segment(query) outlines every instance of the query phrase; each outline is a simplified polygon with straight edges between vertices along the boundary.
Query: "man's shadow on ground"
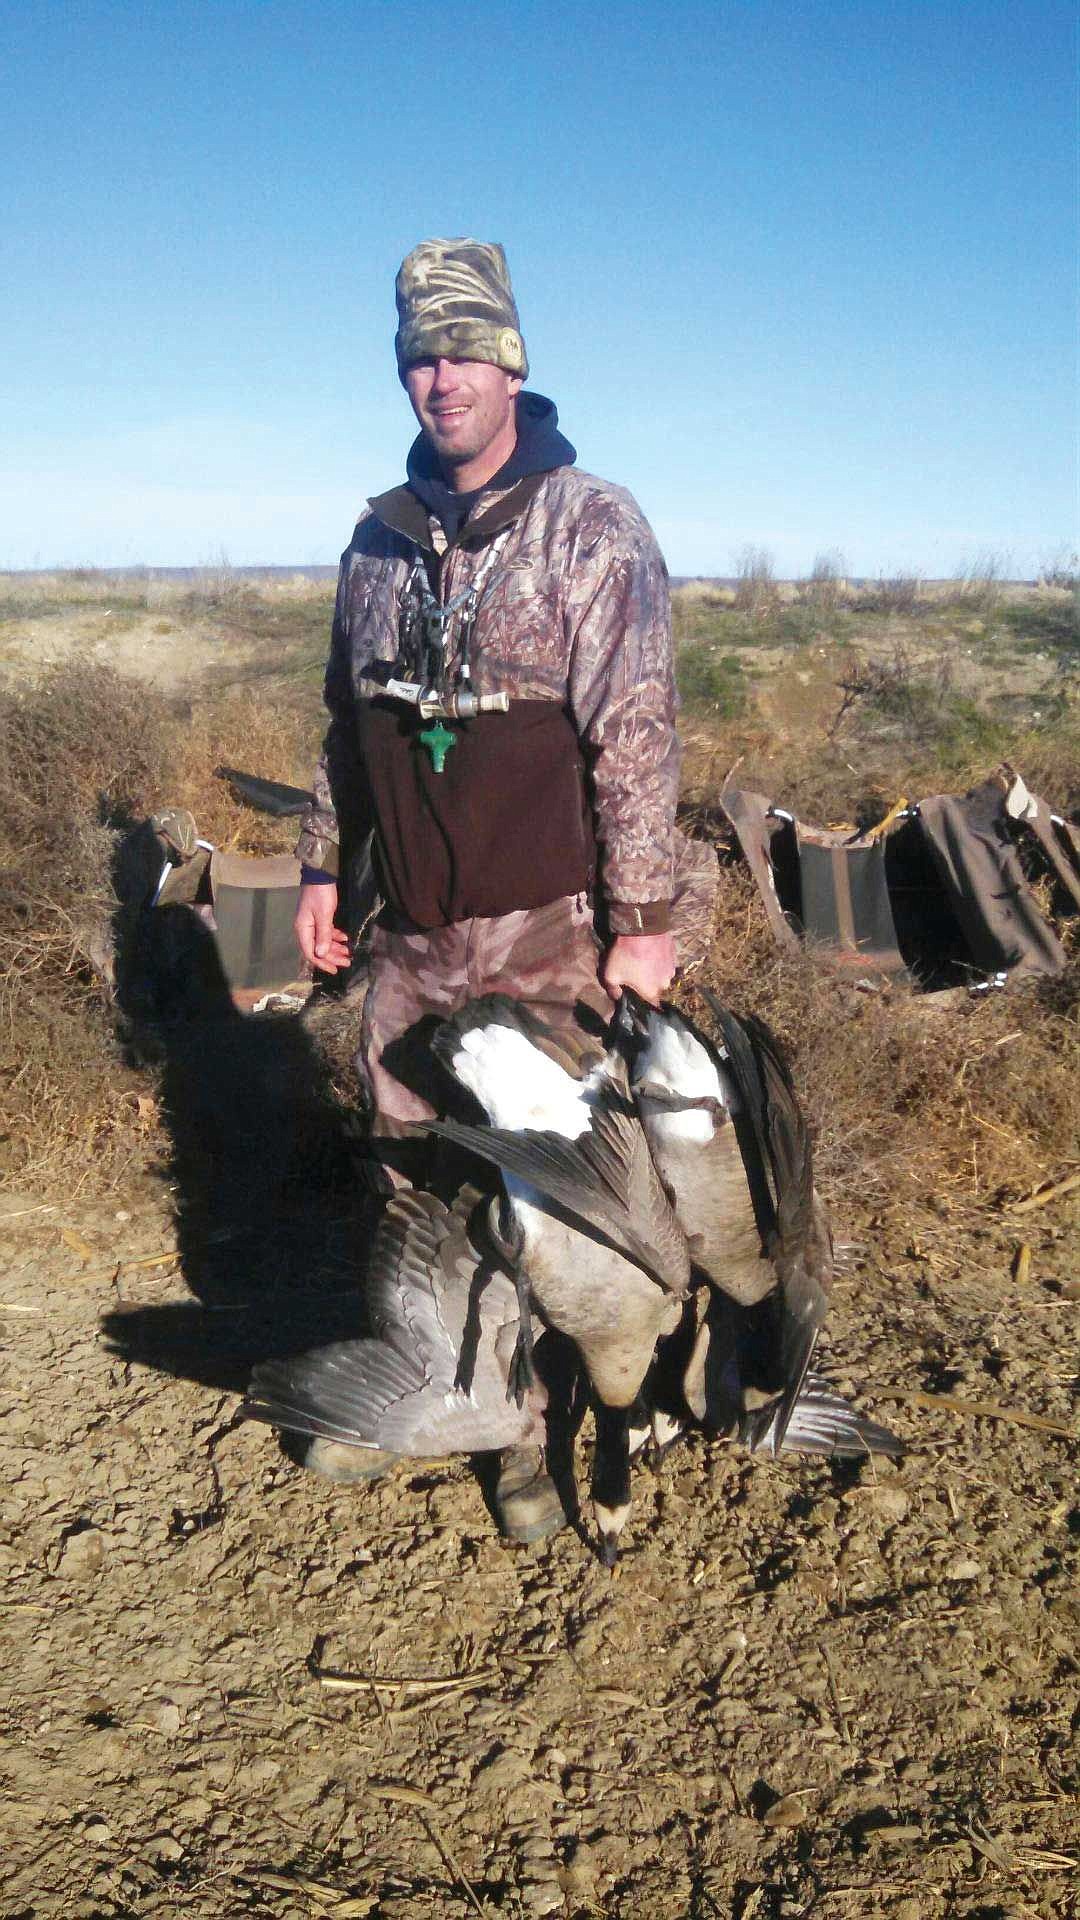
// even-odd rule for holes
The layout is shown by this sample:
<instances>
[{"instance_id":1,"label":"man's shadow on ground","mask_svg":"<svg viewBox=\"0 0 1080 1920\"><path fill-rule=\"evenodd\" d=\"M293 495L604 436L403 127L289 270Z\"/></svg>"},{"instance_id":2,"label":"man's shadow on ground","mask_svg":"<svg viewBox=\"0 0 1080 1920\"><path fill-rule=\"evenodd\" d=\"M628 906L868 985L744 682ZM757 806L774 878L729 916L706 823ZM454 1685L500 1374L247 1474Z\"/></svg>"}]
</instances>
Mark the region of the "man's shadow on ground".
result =
<instances>
[{"instance_id":1,"label":"man's shadow on ground","mask_svg":"<svg viewBox=\"0 0 1080 1920\"><path fill-rule=\"evenodd\" d=\"M131 1061L156 1068L161 1115L169 1137L167 1176L173 1188L179 1259L191 1300L120 1307L102 1317L102 1329L109 1351L121 1360L221 1391L244 1394L255 1365L370 1333L364 1300L366 1272L381 1209L376 1165L365 1151L363 1137L333 1096L329 1060L313 1039L310 1015L242 1015L234 1005L210 928L186 905L148 906L147 864L161 863L158 843L136 833L121 848L116 936L116 1000ZM551 1389L550 1463L572 1520L578 1517L571 1453L584 1408L571 1344L549 1332L538 1357ZM434 1184L440 1190L489 1171L449 1148ZM342 998L328 992L315 1018L357 1028L358 993ZM473 1463L491 1511L497 1456L477 1456ZM426 1071L424 1036L417 1039L402 1077ZM287 1435L284 1450L299 1458L307 1442ZM451 1082L423 1089L445 1100Z\"/></svg>"}]
</instances>

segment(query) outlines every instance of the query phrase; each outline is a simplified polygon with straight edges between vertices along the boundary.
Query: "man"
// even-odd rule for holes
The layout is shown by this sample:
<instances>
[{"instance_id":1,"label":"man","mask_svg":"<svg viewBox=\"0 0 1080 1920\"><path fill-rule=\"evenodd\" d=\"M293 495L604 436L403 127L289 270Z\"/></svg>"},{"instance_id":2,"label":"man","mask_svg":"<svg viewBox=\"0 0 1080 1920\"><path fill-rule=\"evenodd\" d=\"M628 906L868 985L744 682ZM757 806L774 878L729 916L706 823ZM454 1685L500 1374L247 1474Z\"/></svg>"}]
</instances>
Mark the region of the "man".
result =
<instances>
[{"instance_id":1,"label":"man","mask_svg":"<svg viewBox=\"0 0 1080 1920\"><path fill-rule=\"evenodd\" d=\"M340 843L357 844L371 828L384 907L374 930L361 1046L376 1148L394 1180L416 1176L418 1151L410 1123L433 1116L442 1090L424 1038L433 1019L493 989L526 1000L556 1026L570 1026L579 1001L606 1017L624 985L655 1002L674 977L675 810L679 762L666 569L649 526L627 492L579 471L551 401L522 389L529 368L502 247L466 239L422 242L397 274L397 367L422 432L409 453L407 484L371 501L342 559L325 692L331 721L297 852L304 866L296 930L306 960L328 974L349 964L348 941L335 924ZM534 1539L563 1520L542 1460L505 1459L496 1499L505 1532ZM716 862L686 861L695 915L708 919ZM311 1452L307 1463L328 1472L334 1463Z\"/></svg>"}]
</instances>

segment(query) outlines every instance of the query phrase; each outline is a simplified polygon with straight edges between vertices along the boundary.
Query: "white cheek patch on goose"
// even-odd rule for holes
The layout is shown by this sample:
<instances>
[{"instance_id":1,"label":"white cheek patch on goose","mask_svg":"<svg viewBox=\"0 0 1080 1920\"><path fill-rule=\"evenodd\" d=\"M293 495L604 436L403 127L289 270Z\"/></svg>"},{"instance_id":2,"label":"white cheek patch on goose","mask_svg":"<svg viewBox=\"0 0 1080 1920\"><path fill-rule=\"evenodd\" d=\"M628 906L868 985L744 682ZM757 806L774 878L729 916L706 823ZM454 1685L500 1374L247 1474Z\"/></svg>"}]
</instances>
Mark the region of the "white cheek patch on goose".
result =
<instances>
[{"instance_id":1,"label":"white cheek patch on goose","mask_svg":"<svg viewBox=\"0 0 1080 1920\"><path fill-rule=\"evenodd\" d=\"M635 1081L644 1087L652 1086L682 1099L712 1099L729 1112L738 1111L730 1080L703 1044L687 1028L655 1013L648 1019L648 1042L635 1063ZM675 1112L656 1106L650 1108L646 1093L642 1100L643 1117L648 1135L658 1142L709 1145L716 1130L716 1117L706 1108L688 1108Z\"/></svg>"},{"instance_id":2,"label":"white cheek patch on goose","mask_svg":"<svg viewBox=\"0 0 1080 1920\"><path fill-rule=\"evenodd\" d=\"M694 1098L711 1097L723 1101L726 1095L716 1064L700 1041L684 1027L655 1014L648 1021L649 1040L636 1062L636 1077L656 1084L674 1094Z\"/></svg>"},{"instance_id":3,"label":"white cheek patch on goose","mask_svg":"<svg viewBox=\"0 0 1080 1920\"><path fill-rule=\"evenodd\" d=\"M583 1086L533 1045L518 1030L499 1025L466 1030L452 1061L457 1078L480 1100L493 1126L508 1130L551 1130L572 1141L589 1130L590 1113L583 1099Z\"/></svg>"}]
</instances>

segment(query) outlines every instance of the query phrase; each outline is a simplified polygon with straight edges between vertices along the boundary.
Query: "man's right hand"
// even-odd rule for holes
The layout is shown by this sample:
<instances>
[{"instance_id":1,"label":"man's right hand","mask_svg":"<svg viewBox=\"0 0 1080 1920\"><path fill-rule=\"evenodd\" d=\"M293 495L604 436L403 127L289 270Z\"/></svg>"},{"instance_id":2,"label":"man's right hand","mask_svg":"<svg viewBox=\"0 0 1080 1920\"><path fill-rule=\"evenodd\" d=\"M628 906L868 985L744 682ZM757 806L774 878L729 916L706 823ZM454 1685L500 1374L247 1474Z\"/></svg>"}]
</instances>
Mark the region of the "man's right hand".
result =
<instances>
[{"instance_id":1,"label":"man's right hand","mask_svg":"<svg viewBox=\"0 0 1080 1920\"><path fill-rule=\"evenodd\" d=\"M306 962L315 968L333 974L349 966L351 958L347 937L334 923L338 900L338 886L330 881L301 884L294 929L301 952Z\"/></svg>"}]
</instances>

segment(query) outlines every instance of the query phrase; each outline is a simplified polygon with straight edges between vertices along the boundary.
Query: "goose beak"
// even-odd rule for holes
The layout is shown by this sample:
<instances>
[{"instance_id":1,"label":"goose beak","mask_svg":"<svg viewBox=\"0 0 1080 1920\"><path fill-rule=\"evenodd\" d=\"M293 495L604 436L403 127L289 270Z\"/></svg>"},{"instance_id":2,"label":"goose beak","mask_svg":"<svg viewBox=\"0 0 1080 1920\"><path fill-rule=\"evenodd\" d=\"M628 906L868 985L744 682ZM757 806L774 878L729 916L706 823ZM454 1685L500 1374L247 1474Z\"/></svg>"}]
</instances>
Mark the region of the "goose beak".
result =
<instances>
[{"instance_id":1,"label":"goose beak","mask_svg":"<svg viewBox=\"0 0 1080 1920\"><path fill-rule=\"evenodd\" d=\"M617 1565L620 1537L630 1512L630 1501L613 1508L604 1505L594 1499L593 1508L599 1539L599 1555L602 1565L613 1572Z\"/></svg>"},{"instance_id":2,"label":"goose beak","mask_svg":"<svg viewBox=\"0 0 1080 1920\"><path fill-rule=\"evenodd\" d=\"M626 1041L643 1042L648 1038L648 1016L656 1010L631 988L624 986L612 1018L615 1033Z\"/></svg>"}]
</instances>

